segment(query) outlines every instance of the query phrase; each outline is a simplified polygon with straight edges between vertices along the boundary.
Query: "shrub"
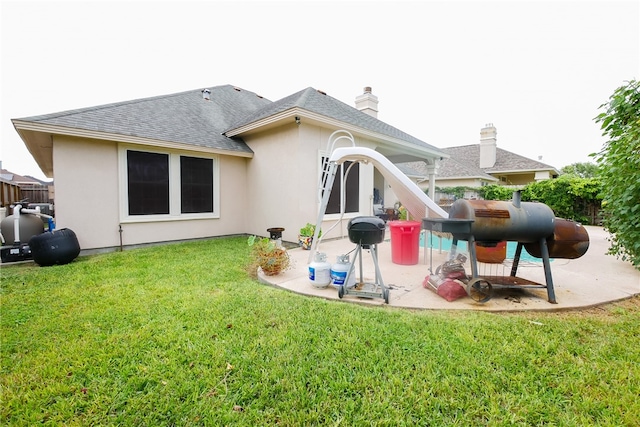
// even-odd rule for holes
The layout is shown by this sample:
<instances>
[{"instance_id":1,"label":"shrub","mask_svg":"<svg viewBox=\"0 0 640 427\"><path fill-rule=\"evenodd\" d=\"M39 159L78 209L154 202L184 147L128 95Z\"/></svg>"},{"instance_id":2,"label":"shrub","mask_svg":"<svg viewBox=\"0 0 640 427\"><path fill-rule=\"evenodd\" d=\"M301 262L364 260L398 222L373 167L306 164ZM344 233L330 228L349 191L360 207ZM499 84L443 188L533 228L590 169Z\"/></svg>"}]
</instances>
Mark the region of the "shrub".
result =
<instances>
[{"instance_id":1,"label":"shrub","mask_svg":"<svg viewBox=\"0 0 640 427\"><path fill-rule=\"evenodd\" d=\"M640 82L634 80L616 89L607 102L599 107L605 110L593 120L600 124L604 136L608 137L601 151L594 155L600 168L603 196L604 226L612 235L609 253L622 259L631 261L633 265L640 269Z\"/></svg>"}]
</instances>

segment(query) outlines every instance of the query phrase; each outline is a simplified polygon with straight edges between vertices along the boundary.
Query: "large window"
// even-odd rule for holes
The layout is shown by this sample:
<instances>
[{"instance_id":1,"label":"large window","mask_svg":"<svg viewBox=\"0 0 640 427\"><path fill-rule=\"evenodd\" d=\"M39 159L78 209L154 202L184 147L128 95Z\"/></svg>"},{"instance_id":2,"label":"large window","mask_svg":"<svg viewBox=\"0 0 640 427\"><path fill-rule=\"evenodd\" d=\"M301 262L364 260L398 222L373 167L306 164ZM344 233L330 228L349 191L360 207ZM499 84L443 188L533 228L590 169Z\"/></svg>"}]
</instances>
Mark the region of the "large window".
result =
<instances>
[{"instance_id":1,"label":"large window","mask_svg":"<svg viewBox=\"0 0 640 427\"><path fill-rule=\"evenodd\" d=\"M181 213L213 212L213 161L210 159L181 156L180 161L181 197Z\"/></svg>"},{"instance_id":2,"label":"large window","mask_svg":"<svg viewBox=\"0 0 640 427\"><path fill-rule=\"evenodd\" d=\"M169 156L166 154L152 153L136 151L127 151L127 173L128 195L128 210L129 215L140 215L169 214Z\"/></svg>"},{"instance_id":3,"label":"large window","mask_svg":"<svg viewBox=\"0 0 640 427\"><path fill-rule=\"evenodd\" d=\"M336 174L331 192L325 213L330 214L341 213L341 191L344 187L345 194L344 203L344 213L350 213L359 212L359 163L356 163L349 169L352 163L347 161L340 165ZM327 158L322 158L323 163ZM345 183L345 175L347 178ZM324 175L323 180L324 183Z\"/></svg>"},{"instance_id":4,"label":"large window","mask_svg":"<svg viewBox=\"0 0 640 427\"><path fill-rule=\"evenodd\" d=\"M216 157L196 157L164 152L152 152L121 148L121 156L123 176L121 177L123 196L126 205L122 212L124 219L145 218L145 220L156 218L160 219L171 218L217 217L218 212L217 161Z\"/></svg>"}]
</instances>

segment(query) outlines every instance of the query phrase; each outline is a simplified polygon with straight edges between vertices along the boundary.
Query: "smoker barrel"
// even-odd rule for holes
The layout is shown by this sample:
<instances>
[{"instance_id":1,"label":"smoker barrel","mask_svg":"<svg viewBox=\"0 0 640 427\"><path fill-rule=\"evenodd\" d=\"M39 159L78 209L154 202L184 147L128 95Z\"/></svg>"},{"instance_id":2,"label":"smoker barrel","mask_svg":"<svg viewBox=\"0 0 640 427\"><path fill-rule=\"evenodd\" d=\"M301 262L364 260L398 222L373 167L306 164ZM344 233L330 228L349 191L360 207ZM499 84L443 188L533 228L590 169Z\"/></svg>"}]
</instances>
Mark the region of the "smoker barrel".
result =
<instances>
[{"instance_id":1,"label":"smoker barrel","mask_svg":"<svg viewBox=\"0 0 640 427\"><path fill-rule=\"evenodd\" d=\"M361 216L350 219L347 228L350 241L362 245L369 245L381 243L384 239L385 233L385 221L375 216Z\"/></svg>"},{"instance_id":2,"label":"smoker barrel","mask_svg":"<svg viewBox=\"0 0 640 427\"><path fill-rule=\"evenodd\" d=\"M476 241L483 242L516 241L526 243L536 242L553 234L554 230L555 216L553 211L545 204L532 202L506 201L476 200L467 200L461 199L454 202L449 213L449 218L473 220L471 231ZM454 237L464 239L469 236L457 236L453 233Z\"/></svg>"},{"instance_id":3,"label":"smoker barrel","mask_svg":"<svg viewBox=\"0 0 640 427\"><path fill-rule=\"evenodd\" d=\"M580 257L586 253L589 247L589 236L586 229L580 224L570 220L559 218L555 218L555 226L554 233L550 236L546 238L550 258L575 259ZM523 246L529 254L538 258L542 258L540 247L538 244L527 243Z\"/></svg>"}]
</instances>

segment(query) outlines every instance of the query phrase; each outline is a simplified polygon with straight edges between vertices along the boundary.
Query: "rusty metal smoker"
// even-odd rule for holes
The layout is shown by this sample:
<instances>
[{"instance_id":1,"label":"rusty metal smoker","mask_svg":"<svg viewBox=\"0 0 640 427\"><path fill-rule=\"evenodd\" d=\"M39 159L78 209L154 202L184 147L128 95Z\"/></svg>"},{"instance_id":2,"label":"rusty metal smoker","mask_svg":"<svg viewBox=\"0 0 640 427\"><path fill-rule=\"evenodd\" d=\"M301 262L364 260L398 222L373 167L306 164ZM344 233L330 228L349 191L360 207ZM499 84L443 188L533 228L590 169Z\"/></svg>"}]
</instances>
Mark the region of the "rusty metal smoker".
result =
<instances>
[{"instance_id":1,"label":"rusty metal smoker","mask_svg":"<svg viewBox=\"0 0 640 427\"><path fill-rule=\"evenodd\" d=\"M450 207L449 219L435 218L424 218L423 228L432 231L447 232L453 234L453 245L449 257L450 261L454 259L457 242L463 240L468 242L471 268L471 276L466 283L467 292L475 301L484 302L491 298L493 287L534 288L546 288L549 302L556 304L556 300L550 266L550 258L575 259L585 254L589 246L589 237L587 231L579 224L572 221L555 217L553 212L546 204L534 202L521 202L520 192L516 191L512 201L458 200ZM492 248L505 241L514 241L518 243L509 276L487 276L479 277L477 248ZM546 284L539 284L516 276L523 246L530 255L542 259ZM493 261L480 259L485 262Z\"/></svg>"}]
</instances>

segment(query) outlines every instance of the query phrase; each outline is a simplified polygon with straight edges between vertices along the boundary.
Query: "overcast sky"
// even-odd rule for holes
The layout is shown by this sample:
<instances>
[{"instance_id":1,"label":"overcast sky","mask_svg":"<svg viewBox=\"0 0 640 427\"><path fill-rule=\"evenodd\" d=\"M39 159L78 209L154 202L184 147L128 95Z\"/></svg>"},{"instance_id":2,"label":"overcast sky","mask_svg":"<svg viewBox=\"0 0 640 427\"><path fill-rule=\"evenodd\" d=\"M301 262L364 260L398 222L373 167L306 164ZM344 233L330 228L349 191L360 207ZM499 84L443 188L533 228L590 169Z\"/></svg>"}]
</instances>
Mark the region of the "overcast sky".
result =
<instances>
[{"instance_id":1,"label":"overcast sky","mask_svg":"<svg viewBox=\"0 0 640 427\"><path fill-rule=\"evenodd\" d=\"M1 158L3 167L19 174L45 178L9 120L24 117L227 84L238 86L274 101L310 86L351 105L367 85L379 99L379 119L439 148L478 143L480 130L487 122L496 125L499 147L560 168L571 163L591 161L588 154L600 150L604 140L598 125L593 120L615 89L640 75L640 1L405 1L273 2L171 1L45 2L1 0Z\"/></svg>"}]
</instances>

